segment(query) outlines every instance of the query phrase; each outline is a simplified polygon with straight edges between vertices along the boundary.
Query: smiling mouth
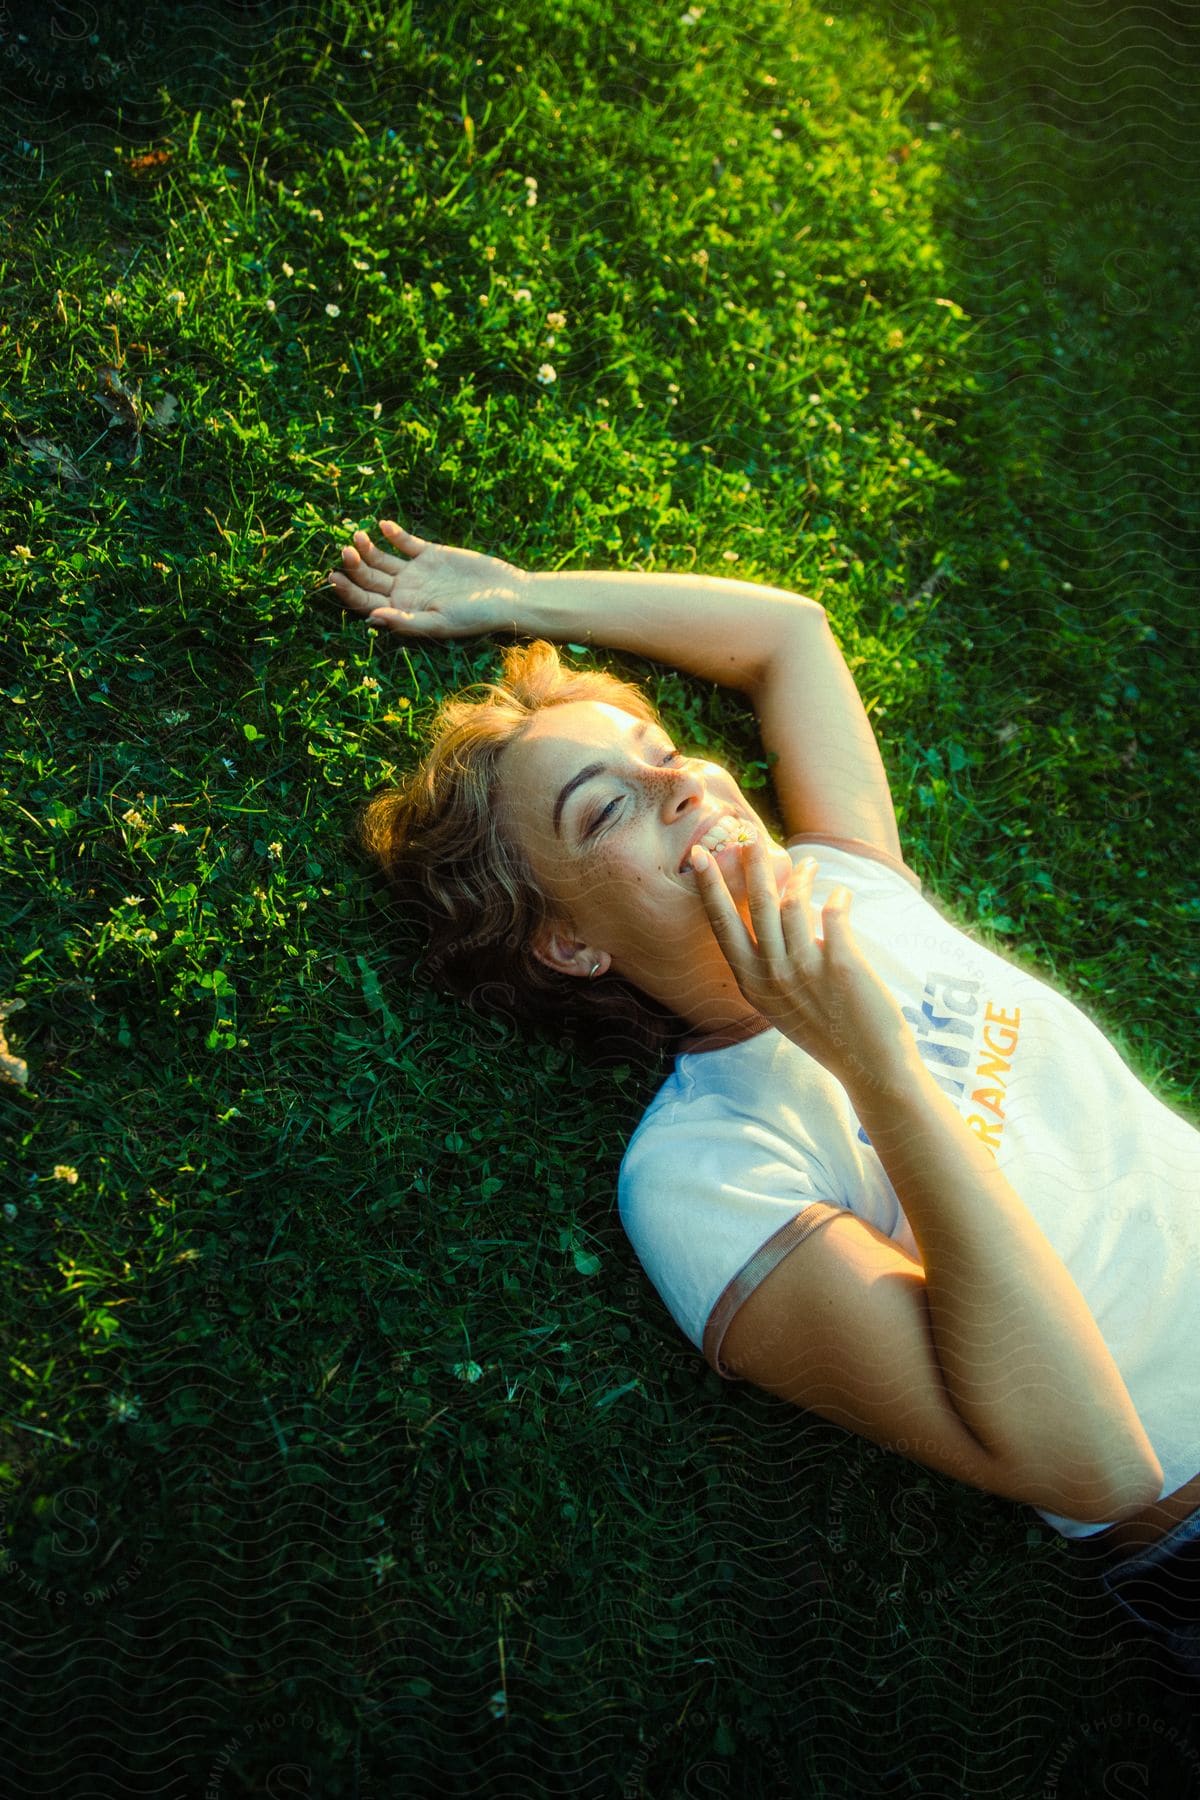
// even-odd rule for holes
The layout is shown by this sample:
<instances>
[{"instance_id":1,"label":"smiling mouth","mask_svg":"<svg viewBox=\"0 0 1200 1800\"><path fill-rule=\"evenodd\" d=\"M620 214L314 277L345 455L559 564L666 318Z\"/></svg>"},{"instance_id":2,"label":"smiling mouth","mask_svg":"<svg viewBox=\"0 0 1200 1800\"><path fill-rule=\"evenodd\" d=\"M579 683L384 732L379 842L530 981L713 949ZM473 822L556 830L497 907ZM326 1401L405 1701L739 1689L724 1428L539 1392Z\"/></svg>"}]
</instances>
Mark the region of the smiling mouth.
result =
<instances>
[{"instance_id":1,"label":"smiling mouth","mask_svg":"<svg viewBox=\"0 0 1200 1800\"><path fill-rule=\"evenodd\" d=\"M719 818L712 827L690 846L680 864L679 874L694 873L691 861L691 850L698 844L714 856L720 856L742 844L748 844L754 841L756 834L749 822L734 814L727 813Z\"/></svg>"}]
</instances>

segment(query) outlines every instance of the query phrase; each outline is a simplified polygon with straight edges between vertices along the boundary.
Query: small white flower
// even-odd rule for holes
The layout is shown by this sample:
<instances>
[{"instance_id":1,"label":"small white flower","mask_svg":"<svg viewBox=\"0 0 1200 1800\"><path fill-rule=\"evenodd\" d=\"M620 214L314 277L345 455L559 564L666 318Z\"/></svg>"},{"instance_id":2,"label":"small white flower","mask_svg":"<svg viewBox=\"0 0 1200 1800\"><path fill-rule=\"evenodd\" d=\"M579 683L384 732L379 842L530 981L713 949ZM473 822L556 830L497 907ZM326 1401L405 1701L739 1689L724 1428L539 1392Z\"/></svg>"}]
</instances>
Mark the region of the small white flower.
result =
<instances>
[{"instance_id":1,"label":"small white flower","mask_svg":"<svg viewBox=\"0 0 1200 1800\"><path fill-rule=\"evenodd\" d=\"M282 272L284 276L289 278L293 276L294 272L293 266L286 262L282 263Z\"/></svg>"},{"instance_id":2,"label":"small white flower","mask_svg":"<svg viewBox=\"0 0 1200 1800\"><path fill-rule=\"evenodd\" d=\"M373 467L366 465L356 465L357 472L367 476L373 476L375 472Z\"/></svg>"},{"instance_id":3,"label":"small white flower","mask_svg":"<svg viewBox=\"0 0 1200 1800\"><path fill-rule=\"evenodd\" d=\"M531 292L528 288L519 288L514 292L513 297L514 302L523 303L530 301L532 297Z\"/></svg>"},{"instance_id":4,"label":"small white flower","mask_svg":"<svg viewBox=\"0 0 1200 1800\"><path fill-rule=\"evenodd\" d=\"M276 301L272 298L267 298L264 303L265 309L272 314L276 309Z\"/></svg>"},{"instance_id":5,"label":"small white flower","mask_svg":"<svg viewBox=\"0 0 1200 1800\"><path fill-rule=\"evenodd\" d=\"M679 385L673 382L668 384L668 392L672 394L678 394L680 391Z\"/></svg>"},{"instance_id":6,"label":"small white flower","mask_svg":"<svg viewBox=\"0 0 1200 1800\"><path fill-rule=\"evenodd\" d=\"M352 266L359 271L365 271L370 268L370 264L365 260L354 258L352 261Z\"/></svg>"},{"instance_id":7,"label":"small white flower","mask_svg":"<svg viewBox=\"0 0 1200 1800\"><path fill-rule=\"evenodd\" d=\"M169 830L174 833L184 835L188 835L188 828L180 822L174 822L170 825Z\"/></svg>"},{"instance_id":8,"label":"small white flower","mask_svg":"<svg viewBox=\"0 0 1200 1800\"><path fill-rule=\"evenodd\" d=\"M683 14L679 16L679 24L689 28L697 24L702 16L702 9L693 5Z\"/></svg>"},{"instance_id":9,"label":"small white flower","mask_svg":"<svg viewBox=\"0 0 1200 1800\"><path fill-rule=\"evenodd\" d=\"M536 377L539 384L548 386L557 380L557 373L553 366L548 363L543 363L540 367Z\"/></svg>"},{"instance_id":10,"label":"small white flower","mask_svg":"<svg viewBox=\"0 0 1200 1800\"><path fill-rule=\"evenodd\" d=\"M373 407L372 412L373 419L377 420L380 418L382 411L382 403L376 402Z\"/></svg>"},{"instance_id":11,"label":"small white flower","mask_svg":"<svg viewBox=\"0 0 1200 1800\"><path fill-rule=\"evenodd\" d=\"M143 897L134 895L128 895L124 897L123 904L133 907L136 907L146 903Z\"/></svg>"},{"instance_id":12,"label":"small white flower","mask_svg":"<svg viewBox=\"0 0 1200 1800\"><path fill-rule=\"evenodd\" d=\"M322 210L318 208L310 208L308 216L315 219L319 222L324 222L324 215Z\"/></svg>"},{"instance_id":13,"label":"small white flower","mask_svg":"<svg viewBox=\"0 0 1200 1800\"><path fill-rule=\"evenodd\" d=\"M735 562L739 560L739 553L732 551L727 551L723 553L723 559L728 562Z\"/></svg>"},{"instance_id":14,"label":"small white flower","mask_svg":"<svg viewBox=\"0 0 1200 1800\"><path fill-rule=\"evenodd\" d=\"M772 129L771 135L774 140L782 140L784 134L781 128L776 127Z\"/></svg>"},{"instance_id":15,"label":"small white flower","mask_svg":"<svg viewBox=\"0 0 1200 1800\"><path fill-rule=\"evenodd\" d=\"M340 307L334 303L327 303L324 309L327 316L334 318L340 316Z\"/></svg>"},{"instance_id":16,"label":"small white flower","mask_svg":"<svg viewBox=\"0 0 1200 1800\"><path fill-rule=\"evenodd\" d=\"M566 322L566 315L560 311L555 311L547 314L546 323L552 331L558 331L564 329Z\"/></svg>"},{"instance_id":17,"label":"small white flower","mask_svg":"<svg viewBox=\"0 0 1200 1800\"><path fill-rule=\"evenodd\" d=\"M277 840L271 842L268 846L268 854L273 859L278 859L282 857L283 849L281 842Z\"/></svg>"},{"instance_id":18,"label":"small white flower","mask_svg":"<svg viewBox=\"0 0 1200 1800\"><path fill-rule=\"evenodd\" d=\"M819 404L821 399L820 395L816 393L810 393L808 396L808 400L810 404Z\"/></svg>"},{"instance_id":19,"label":"small white flower","mask_svg":"<svg viewBox=\"0 0 1200 1800\"><path fill-rule=\"evenodd\" d=\"M536 189L538 185L537 178L532 176L527 176L523 178L527 188L532 189Z\"/></svg>"},{"instance_id":20,"label":"small white flower","mask_svg":"<svg viewBox=\"0 0 1200 1800\"><path fill-rule=\"evenodd\" d=\"M363 678L361 684L362 688L372 692L377 692L380 687L380 683L376 678L368 676Z\"/></svg>"}]
</instances>

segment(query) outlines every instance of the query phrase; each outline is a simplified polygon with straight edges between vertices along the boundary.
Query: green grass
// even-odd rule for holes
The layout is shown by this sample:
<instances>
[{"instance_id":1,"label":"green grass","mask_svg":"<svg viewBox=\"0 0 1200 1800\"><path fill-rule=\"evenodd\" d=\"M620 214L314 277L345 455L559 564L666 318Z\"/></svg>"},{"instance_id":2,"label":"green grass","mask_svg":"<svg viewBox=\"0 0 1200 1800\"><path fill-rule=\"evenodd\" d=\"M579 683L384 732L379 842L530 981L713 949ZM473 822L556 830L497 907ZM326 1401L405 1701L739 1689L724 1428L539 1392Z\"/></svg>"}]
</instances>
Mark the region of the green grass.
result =
<instances>
[{"instance_id":1,"label":"green grass","mask_svg":"<svg viewBox=\"0 0 1200 1800\"><path fill-rule=\"evenodd\" d=\"M1170 1681L1095 1619L1065 1546L1029 1512L937 1477L748 1388L726 1389L680 1336L632 1257L613 1203L622 1147L667 1069L637 1062L597 1080L567 1042L512 1036L411 979L419 942L347 845L359 801L412 762L437 700L498 667L490 640L426 647L373 636L319 585L347 530L389 512L423 535L546 567L692 568L792 586L825 604L880 735L908 860L947 912L1078 999L1169 1104L1197 1113L1196 342L1195 22L1186 8L877 6L702 8L694 24L630 1L416 9L328 0L304 9L113 7L65 57L51 8L0 69L20 136L5 138L0 283L4 735L0 1007L28 1083L0 1082L7 1146L0 1292L8 1373L3 1620L13 1647L0 1718L26 1793L1088 1794L1139 1765L1147 1792L1200 1792ZM674 728L724 751L761 788L761 746L739 697L635 656L595 659L646 683Z\"/></svg>"}]
</instances>

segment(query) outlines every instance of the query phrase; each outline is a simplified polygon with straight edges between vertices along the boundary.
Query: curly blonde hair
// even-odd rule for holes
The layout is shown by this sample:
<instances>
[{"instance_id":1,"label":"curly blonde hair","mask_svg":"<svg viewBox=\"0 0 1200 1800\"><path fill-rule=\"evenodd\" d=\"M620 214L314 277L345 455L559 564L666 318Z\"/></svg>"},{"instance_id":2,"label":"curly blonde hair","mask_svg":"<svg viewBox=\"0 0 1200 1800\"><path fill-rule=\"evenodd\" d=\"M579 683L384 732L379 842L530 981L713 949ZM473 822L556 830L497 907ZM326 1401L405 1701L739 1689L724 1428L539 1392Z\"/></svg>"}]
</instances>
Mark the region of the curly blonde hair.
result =
<instances>
[{"instance_id":1,"label":"curly blonde hair","mask_svg":"<svg viewBox=\"0 0 1200 1800\"><path fill-rule=\"evenodd\" d=\"M416 916L430 934L421 972L484 1015L497 1015L515 1024L569 1030L589 1060L611 1065L637 1050L651 1055L670 1048L687 1030L686 1022L632 984L610 973L599 986L548 967L531 950L541 930L556 921L555 908L539 887L520 845L505 833L498 798L498 765L501 754L541 709L577 700L613 704L645 722L662 723L642 689L605 671L572 669L550 641L539 639L504 649L501 681L475 683L439 704L430 728L431 746L421 763L400 784L375 793L359 812L357 842L382 872L404 916ZM465 697L478 688L485 696L476 702Z\"/></svg>"}]
</instances>

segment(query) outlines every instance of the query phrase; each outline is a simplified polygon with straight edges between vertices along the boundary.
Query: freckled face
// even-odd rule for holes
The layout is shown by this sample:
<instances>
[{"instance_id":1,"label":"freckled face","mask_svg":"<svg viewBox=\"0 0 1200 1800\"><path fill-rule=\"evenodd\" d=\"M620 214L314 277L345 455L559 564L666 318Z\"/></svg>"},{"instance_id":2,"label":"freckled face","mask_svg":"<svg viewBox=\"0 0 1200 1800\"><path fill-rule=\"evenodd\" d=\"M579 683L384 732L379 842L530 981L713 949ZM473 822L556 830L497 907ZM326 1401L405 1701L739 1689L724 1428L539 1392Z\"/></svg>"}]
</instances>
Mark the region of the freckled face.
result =
<instances>
[{"instance_id":1,"label":"freckled face","mask_svg":"<svg viewBox=\"0 0 1200 1800\"><path fill-rule=\"evenodd\" d=\"M707 918L694 874L680 872L680 863L698 829L728 812L770 842L768 832L730 774L719 765L680 754L664 729L606 703L578 701L544 709L501 757L501 812L528 855L540 886L556 902L575 937L610 954L617 972L654 989L643 977L653 968L692 968L715 953L726 968ZM721 858L727 884L747 925L748 903L739 855ZM776 881L785 879L792 865L786 851L774 846Z\"/></svg>"}]
</instances>

